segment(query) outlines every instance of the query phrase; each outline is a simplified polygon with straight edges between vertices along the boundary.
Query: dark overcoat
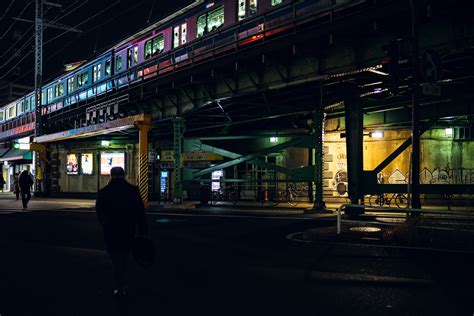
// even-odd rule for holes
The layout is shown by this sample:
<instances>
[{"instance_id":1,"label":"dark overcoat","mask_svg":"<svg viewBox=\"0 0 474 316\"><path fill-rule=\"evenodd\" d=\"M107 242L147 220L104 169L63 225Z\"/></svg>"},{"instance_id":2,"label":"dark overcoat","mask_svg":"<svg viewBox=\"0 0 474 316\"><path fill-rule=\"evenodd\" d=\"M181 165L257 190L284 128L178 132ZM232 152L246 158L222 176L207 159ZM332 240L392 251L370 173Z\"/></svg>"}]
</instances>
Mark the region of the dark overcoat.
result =
<instances>
[{"instance_id":1,"label":"dark overcoat","mask_svg":"<svg viewBox=\"0 0 474 316\"><path fill-rule=\"evenodd\" d=\"M108 252L113 252L130 251L133 239L137 235L145 235L148 231L144 206L137 187L130 184L123 178L114 178L110 180L109 184L99 191L96 203L96 212L100 223L103 229L105 245Z\"/></svg>"}]
</instances>

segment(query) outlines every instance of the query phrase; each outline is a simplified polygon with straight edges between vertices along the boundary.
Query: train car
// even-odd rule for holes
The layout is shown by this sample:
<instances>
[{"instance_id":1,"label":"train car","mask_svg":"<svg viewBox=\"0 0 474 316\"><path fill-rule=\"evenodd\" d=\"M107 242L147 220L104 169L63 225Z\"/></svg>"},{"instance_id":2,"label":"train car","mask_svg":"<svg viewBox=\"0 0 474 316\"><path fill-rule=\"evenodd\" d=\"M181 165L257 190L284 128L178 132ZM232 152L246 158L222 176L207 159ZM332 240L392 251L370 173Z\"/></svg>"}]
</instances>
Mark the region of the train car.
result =
<instances>
[{"instance_id":1,"label":"train car","mask_svg":"<svg viewBox=\"0 0 474 316\"><path fill-rule=\"evenodd\" d=\"M212 57L227 53L240 47L254 44L262 40L288 31L293 27L292 22L297 16L299 25L310 23L315 15L329 15L328 7L335 13L342 3L361 3L365 0L309 0L298 2L291 0L198 0L151 25L120 42L91 60L70 72L64 74L43 86L42 95L43 114L49 113L114 89L119 89L139 81L165 74L177 68L189 65L192 56L193 63L202 62ZM34 111L34 94L31 93L23 98L5 106L0 111L0 123L13 119L26 113Z\"/></svg>"}]
</instances>

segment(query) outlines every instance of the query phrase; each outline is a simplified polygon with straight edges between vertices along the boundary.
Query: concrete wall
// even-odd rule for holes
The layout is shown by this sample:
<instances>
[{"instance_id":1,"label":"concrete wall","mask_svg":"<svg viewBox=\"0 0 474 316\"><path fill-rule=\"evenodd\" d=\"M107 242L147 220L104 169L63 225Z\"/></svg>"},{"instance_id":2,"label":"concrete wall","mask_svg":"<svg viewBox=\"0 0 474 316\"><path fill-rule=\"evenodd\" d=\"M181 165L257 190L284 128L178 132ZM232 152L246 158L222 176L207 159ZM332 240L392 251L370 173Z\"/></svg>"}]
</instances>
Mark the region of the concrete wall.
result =
<instances>
[{"instance_id":1,"label":"concrete wall","mask_svg":"<svg viewBox=\"0 0 474 316\"><path fill-rule=\"evenodd\" d=\"M421 136L420 183L473 184L474 182L474 141L457 141L450 137L445 137L445 129L434 129L426 132ZM325 146L327 153L324 158L326 170L324 174L325 193L326 197L346 197L336 192L336 187L339 182L347 182L347 163L345 138L339 137L343 130L329 130L337 128L337 123L329 121L327 125L328 129L325 135ZM384 130L384 138L372 138L364 136L363 150L364 160L364 170L372 170L400 145L410 137L410 130ZM410 147L402 153L382 171L385 183L405 183L408 179L410 156L409 158Z\"/></svg>"}]
</instances>

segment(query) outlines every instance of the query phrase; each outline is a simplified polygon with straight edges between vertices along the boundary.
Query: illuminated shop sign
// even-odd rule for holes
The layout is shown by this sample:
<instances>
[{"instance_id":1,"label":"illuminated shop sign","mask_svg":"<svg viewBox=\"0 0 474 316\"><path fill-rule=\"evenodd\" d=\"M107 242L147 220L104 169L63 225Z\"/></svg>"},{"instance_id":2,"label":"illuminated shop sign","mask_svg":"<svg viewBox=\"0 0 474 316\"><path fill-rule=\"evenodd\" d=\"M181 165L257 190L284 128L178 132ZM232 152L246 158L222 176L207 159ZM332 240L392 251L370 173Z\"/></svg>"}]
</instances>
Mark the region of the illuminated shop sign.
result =
<instances>
[{"instance_id":1,"label":"illuminated shop sign","mask_svg":"<svg viewBox=\"0 0 474 316\"><path fill-rule=\"evenodd\" d=\"M78 159L77 154L68 154L67 157L67 162L66 166L67 174L70 175L77 175L78 173Z\"/></svg>"},{"instance_id":2,"label":"illuminated shop sign","mask_svg":"<svg viewBox=\"0 0 474 316\"><path fill-rule=\"evenodd\" d=\"M83 153L85 154L81 154L81 174L84 175L92 175L93 173L93 154L91 153Z\"/></svg>"},{"instance_id":3,"label":"illuminated shop sign","mask_svg":"<svg viewBox=\"0 0 474 316\"><path fill-rule=\"evenodd\" d=\"M100 174L103 175L110 175L110 171L112 167L121 167L125 169L125 153L101 153L100 166Z\"/></svg>"}]
</instances>

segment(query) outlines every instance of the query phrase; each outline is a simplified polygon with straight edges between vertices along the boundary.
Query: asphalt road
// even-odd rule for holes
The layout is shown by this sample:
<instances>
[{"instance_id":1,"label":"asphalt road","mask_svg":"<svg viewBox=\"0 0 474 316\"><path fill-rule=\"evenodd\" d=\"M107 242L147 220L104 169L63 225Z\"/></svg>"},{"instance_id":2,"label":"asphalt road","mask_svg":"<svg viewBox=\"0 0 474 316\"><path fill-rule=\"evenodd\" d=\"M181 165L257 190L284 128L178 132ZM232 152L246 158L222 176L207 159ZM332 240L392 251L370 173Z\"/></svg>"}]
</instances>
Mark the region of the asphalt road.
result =
<instances>
[{"instance_id":1,"label":"asphalt road","mask_svg":"<svg viewBox=\"0 0 474 316\"><path fill-rule=\"evenodd\" d=\"M134 266L131 273L131 293L127 302L117 303L112 294L112 275L111 267L103 247L102 236L94 214L86 209L62 210L60 205L52 211L0 209L0 316L41 315L201 315L472 315L474 311L473 286L473 261L470 255L354 245L342 245L331 242L301 242L286 238L290 234L303 231L309 228L334 226L334 219L326 217L289 215L275 216L208 214L149 214L150 234L158 245L159 257L157 264L147 271Z\"/></svg>"}]
</instances>

